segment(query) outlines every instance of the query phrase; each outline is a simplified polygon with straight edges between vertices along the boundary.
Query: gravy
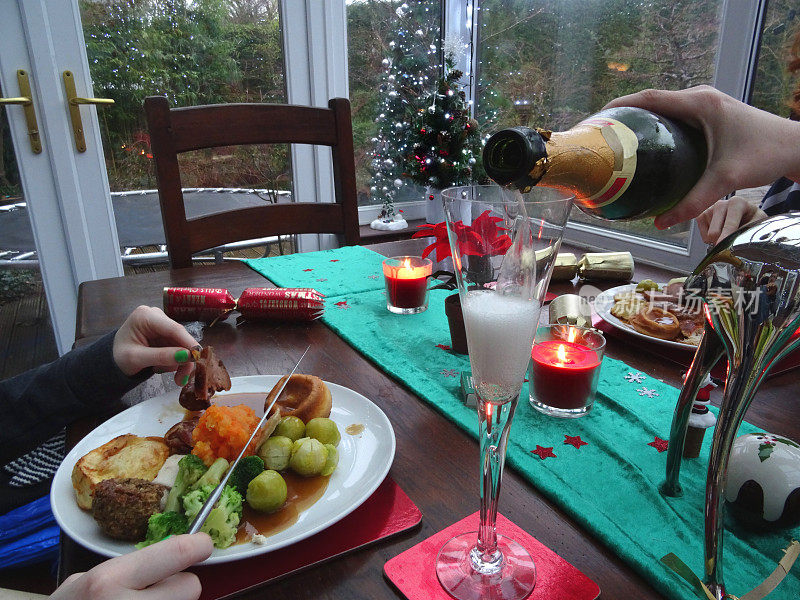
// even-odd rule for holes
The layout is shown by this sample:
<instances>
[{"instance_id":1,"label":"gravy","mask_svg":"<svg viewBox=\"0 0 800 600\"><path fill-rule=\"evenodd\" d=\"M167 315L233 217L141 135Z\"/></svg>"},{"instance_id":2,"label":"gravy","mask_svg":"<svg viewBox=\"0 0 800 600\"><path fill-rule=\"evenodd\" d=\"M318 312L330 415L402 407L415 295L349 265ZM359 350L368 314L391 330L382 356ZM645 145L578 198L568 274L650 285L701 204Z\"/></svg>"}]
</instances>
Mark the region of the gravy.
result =
<instances>
[{"instance_id":1,"label":"gravy","mask_svg":"<svg viewBox=\"0 0 800 600\"><path fill-rule=\"evenodd\" d=\"M237 532L236 543L249 542L255 534L270 536L286 529L296 522L301 512L307 509L323 496L329 482L330 476L321 476L306 478L289 471L281 473L287 485L287 501L279 511L269 514L263 513L255 510L245 503L243 507L243 513L242 522Z\"/></svg>"}]
</instances>

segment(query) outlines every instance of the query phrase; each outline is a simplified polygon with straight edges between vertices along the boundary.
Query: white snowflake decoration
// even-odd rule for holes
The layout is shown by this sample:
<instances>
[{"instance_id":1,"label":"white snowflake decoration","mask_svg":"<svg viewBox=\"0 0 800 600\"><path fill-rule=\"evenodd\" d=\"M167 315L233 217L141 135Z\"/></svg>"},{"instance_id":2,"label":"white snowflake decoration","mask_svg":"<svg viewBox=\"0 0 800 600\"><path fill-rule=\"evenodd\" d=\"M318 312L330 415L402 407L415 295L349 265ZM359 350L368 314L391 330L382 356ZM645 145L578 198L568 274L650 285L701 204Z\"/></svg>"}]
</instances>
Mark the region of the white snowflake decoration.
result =
<instances>
[{"instance_id":1,"label":"white snowflake decoration","mask_svg":"<svg viewBox=\"0 0 800 600\"><path fill-rule=\"evenodd\" d=\"M649 398L660 396L660 395L657 391L653 389L649 389L645 387L643 387L636 390L640 396L646 396Z\"/></svg>"},{"instance_id":2,"label":"white snowflake decoration","mask_svg":"<svg viewBox=\"0 0 800 600\"><path fill-rule=\"evenodd\" d=\"M638 383L642 383L646 378L644 374L639 372L629 372L623 377L629 382Z\"/></svg>"}]
</instances>

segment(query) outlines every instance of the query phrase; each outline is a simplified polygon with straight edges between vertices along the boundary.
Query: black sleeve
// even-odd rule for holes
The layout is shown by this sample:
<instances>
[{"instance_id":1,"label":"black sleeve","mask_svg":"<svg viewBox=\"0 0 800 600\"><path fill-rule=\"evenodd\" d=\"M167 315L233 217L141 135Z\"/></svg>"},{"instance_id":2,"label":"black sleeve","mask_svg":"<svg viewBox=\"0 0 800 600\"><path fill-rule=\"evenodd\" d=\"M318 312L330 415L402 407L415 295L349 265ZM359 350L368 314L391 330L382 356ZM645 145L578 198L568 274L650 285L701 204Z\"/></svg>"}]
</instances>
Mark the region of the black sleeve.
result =
<instances>
[{"instance_id":1,"label":"black sleeve","mask_svg":"<svg viewBox=\"0 0 800 600\"><path fill-rule=\"evenodd\" d=\"M114 362L112 350L115 332L111 332L94 343L72 351L54 361L4 381L0 382L0 412L2 419L0 430L0 464L5 464L29 451L58 432L66 425L82 417L101 412L109 401L118 398L152 375L152 369L146 369L131 378L125 375Z\"/></svg>"}]
</instances>

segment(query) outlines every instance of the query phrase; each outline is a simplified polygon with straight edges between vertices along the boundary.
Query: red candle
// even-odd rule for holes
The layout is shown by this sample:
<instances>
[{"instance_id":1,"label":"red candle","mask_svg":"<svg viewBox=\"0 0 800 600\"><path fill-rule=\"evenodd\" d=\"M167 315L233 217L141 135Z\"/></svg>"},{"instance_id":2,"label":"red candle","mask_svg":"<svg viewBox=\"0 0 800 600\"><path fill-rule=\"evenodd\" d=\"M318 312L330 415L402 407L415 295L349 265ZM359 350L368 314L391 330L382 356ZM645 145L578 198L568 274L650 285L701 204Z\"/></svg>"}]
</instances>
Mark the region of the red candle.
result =
<instances>
[{"instance_id":1,"label":"red candle","mask_svg":"<svg viewBox=\"0 0 800 600\"><path fill-rule=\"evenodd\" d=\"M384 260L383 267L386 283L387 299L390 311L392 307L406 310L424 308L426 304L427 284L427 278L432 272L432 263L427 259L422 259L414 257L400 257Z\"/></svg>"},{"instance_id":2,"label":"red candle","mask_svg":"<svg viewBox=\"0 0 800 600\"><path fill-rule=\"evenodd\" d=\"M530 382L534 396L538 402L557 408L566 409L580 409L590 404L594 388L594 378L599 371L600 359L595 351L578 343L563 340L549 340L534 344L532 351L531 373Z\"/></svg>"}]
</instances>

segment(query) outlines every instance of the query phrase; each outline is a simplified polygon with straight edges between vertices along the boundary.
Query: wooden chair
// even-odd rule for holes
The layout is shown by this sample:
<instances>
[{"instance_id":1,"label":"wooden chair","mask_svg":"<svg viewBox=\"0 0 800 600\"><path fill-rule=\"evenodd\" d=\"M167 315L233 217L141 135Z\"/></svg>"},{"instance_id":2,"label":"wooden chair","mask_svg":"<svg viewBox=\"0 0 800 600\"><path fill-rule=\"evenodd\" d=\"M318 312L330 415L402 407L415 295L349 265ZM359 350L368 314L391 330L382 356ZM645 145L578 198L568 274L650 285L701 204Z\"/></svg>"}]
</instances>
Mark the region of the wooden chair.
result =
<instances>
[{"instance_id":1,"label":"wooden chair","mask_svg":"<svg viewBox=\"0 0 800 600\"><path fill-rule=\"evenodd\" d=\"M231 242L287 234L326 233L341 235L345 245L359 244L359 232L350 102L344 98L331 99L327 108L271 104L240 104L212 105L170 109L166 97L157 96L145 98L144 107L149 129L151 146L156 165L159 195L171 266L177 268L191 266L191 254ZM178 153L211 147L277 143L297 143L330 146L332 152L336 203L299 202L268 204L190 219L186 217L178 160Z\"/></svg>"}]
</instances>

